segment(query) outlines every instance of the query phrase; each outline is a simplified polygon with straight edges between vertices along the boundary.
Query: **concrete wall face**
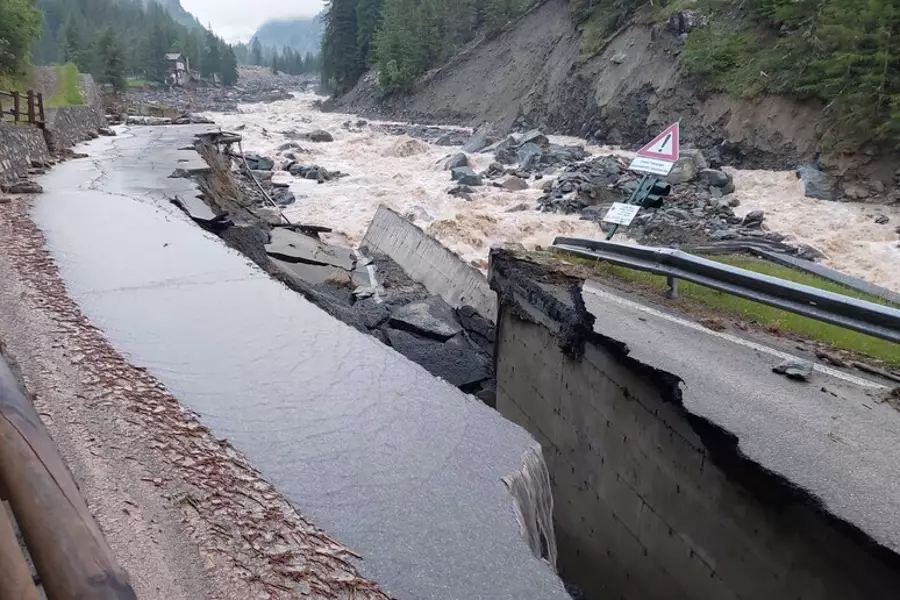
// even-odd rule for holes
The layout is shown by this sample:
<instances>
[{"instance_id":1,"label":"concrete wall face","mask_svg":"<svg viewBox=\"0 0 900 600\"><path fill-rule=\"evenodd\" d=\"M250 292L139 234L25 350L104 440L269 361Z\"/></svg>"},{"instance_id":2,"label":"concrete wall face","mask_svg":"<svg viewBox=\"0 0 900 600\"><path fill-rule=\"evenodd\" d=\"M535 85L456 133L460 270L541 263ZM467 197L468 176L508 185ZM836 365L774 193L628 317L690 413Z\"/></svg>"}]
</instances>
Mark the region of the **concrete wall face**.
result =
<instances>
[{"instance_id":1,"label":"concrete wall face","mask_svg":"<svg viewBox=\"0 0 900 600\"><path fill-rule=\"evenodd\" d=\"M39 128L29 125L0 122L0 182L11 183L26 175L33 161L45 162L51 160L48 152L42 132Z\"/></svg>"},{"instance_id":2,"label":"concrete wall face","mask_svg":"<svg viewBox=\"0 0 900 600\"><path fill-rule=\"evenodd\" d=\"M817 512L798 503L772 507L720 468L680 407L665 400L659 387L606 350L588 343L584 358L576 361L561 352L556 335L546 326L524 321L501 306L497 349L498 411L533 434L543 446L552 481L562 574L592 595L603 598L788 600L878 598L894 597L900 587L899 575Z\"/></svg>"},{"instance_id":3,"label":"concrete wall face","mask_svg":"<svg viewBox=\"0 0 900 600\"><path fill-rule=\"evenodd\" d=\"M392 210L380 206L363 240L361 245L384 253L401 266L412 278L421 283L432 294L439 295L450 305L457 308L464 305L472 306L483 316L494 322L496 315L496 298L483 274L442 245L436 240Z\"/></svg>"}]
</instances>

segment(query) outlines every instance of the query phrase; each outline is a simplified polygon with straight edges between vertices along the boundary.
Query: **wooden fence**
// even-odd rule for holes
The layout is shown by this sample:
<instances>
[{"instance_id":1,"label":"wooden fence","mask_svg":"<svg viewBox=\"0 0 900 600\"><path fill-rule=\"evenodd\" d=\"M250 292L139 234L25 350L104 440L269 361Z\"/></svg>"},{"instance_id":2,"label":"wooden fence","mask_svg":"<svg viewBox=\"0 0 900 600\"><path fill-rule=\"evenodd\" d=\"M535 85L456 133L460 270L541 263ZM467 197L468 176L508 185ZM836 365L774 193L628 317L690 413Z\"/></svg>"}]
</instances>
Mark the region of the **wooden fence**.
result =
<instances>
[{"instance_id":1,"label":"wooden fence","mask_svg":"<svg viewBox=\"0 0 900 600\"><path fill-rule=\"evenodd\" d=\"M118 564L93 518L70 473L32 403L22 392L6 361L0 356L0 600L38 600L40 596L15 534L5 503L9 504L35 568L47 600L137 600L126 573Z\"/></svg>"},{"instance_id":2,"label":"wooden fence","mask_svg":"<svg viewBox=\"0 0 900 600\"><path fill-rule=\"evenodd\" d=\"M17 123L22 122L33 124L41 128L46 126L43 94L29 90L24 94L17 92L0 92L0 121L8 116L12 117L13 121Z\"/></svg>"}]
</instances>

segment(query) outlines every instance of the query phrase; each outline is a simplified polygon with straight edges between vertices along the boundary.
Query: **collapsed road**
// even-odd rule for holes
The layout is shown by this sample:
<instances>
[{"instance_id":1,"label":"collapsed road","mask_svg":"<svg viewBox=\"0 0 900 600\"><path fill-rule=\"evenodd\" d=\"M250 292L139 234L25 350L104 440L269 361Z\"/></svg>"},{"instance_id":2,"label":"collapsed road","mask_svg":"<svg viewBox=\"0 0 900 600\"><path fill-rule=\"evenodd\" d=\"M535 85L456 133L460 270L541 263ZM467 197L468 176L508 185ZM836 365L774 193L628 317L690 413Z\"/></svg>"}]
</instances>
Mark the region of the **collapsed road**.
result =
<instances>
[{"instance_id":1,"label":"collapsed road","mask_svg":"<svg viewBox=\"0 0 900 600\"><path fill-rule=\"evenodd\" d=\"M552 568L554 535L549 519L527 522L534 513L523 499L518 505L508 489L527 488L527 495L550 504L542 478L528 473L538 447L533 438L482 403L439 380L371 338L335 320L270 277L189 220L168 198L196 194L191 181L167 176L176 169L204 169L195 152L184 150L200 127L131 128L118 137L95 141L86 148L92 158L69 162L40 179L46 193L34 202L33 216L71 296L117 350L158 379L219 438L227 438L297 509L360 555L359 570L397 598L568 598ZM533 552L522 533L541 542Z\"/></svg>"}]
</instances>

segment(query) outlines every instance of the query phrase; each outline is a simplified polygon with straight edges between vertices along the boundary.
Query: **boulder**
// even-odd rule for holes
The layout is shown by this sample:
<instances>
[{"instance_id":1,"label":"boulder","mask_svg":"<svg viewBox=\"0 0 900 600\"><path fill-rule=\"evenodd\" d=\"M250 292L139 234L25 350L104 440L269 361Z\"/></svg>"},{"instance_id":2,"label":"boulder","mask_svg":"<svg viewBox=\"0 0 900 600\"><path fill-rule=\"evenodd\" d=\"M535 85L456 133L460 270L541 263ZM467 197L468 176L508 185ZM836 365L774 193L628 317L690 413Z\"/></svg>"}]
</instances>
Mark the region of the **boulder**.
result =
<instances>
[{"instance_id":1,"label":"boulder","mask_svg":"<svg viewBox=\"0 0 900 600\"><path fill-rule=\"evenodd\" d=\"M760 210L752 211L747 214L743 220L743 224L746 226L753 224L760 224L763 222L765 215L764 211Z\"/></svg>"},{"instance_id":2,"label":"boulder","mask_svg":"<svg viewBox=\"0 0 900 600\"><path fill-rule=\"evenodd\" d=\"M12 194L38 194L43 193L43 189L41 185L32 181L27 180L23 181L19 181L7 187L5 191Z\"/></svg>"},{"instance_id":3,"label":"boulder","mask_svg":"<svg viewBox=\"0 0 900 600\"><path fill-rule=\"evenodd\" d=\"M290 150L302 150L302 146L298 142L294 141L290 141L282 144L278 147L278 152L284 152Z\"/></svg>"},{"instance_id":4,"label":"boulder","mask_svg":"<svg viewBox=\"0 0 900 600\"><path fill-rule=\"evenodd\" d=\"M322 130L314 130L309 132L304 135L305 138L312 142L321 143L333 142L334 140L333 136L329 132Z\"/></svg>"},{"instance_id":5,"label":"boulder","mask_svg":"<svg viewBox=\"0 0 900 600\"><path fill-rule=\"evenodd\" d=\"M483 183L482 177L469 167L459 167L451 170L453 181L457 181L460 185L473 186L481 186Z\"/></svg>"},{"instance_id":6,"label":"boulder","mask_svg":"<svg viewBox=\"0 0 900 600\"><path fill-rule=\"evenodd\" d=\"M502 183L502 187L510 191L520 191L528 189L528 183L524 180L518 177L511 177Z\"/></svg>"},{"instance_id":7,"label":"boulder","mask_svg":"<svg viewBox=\"0 0 900 600\"><path fill-rule=\"evenodd\" d=\"M444 164L444 170L451 170L470 166L467 155L461 152L455 154L446 160Z\"/></svg>"},{"instance_id":8,"label":"boulder","mask_svg":"<svg viewBox=\"0 0 900 600\"><path fill-rule=\"evenodd\" d=\"M523 134L520 141L520 145L530 144L528 143L534 144L543 149L548 147L550 143L548 137L540 131L536 129L534 129Z\"/></svg>"},{"instance_id":9,"label":"boulder","mask_svg":"<svg viewBox=\"0 0 900 600\"><path fill-rule=\"evenodd\" d=\"M246 163L250 170L255 171L270 171L274 169L275 163L273 159L256 154L249 154L245 156Z\"/></svg>"},{"instance_id":10,"label":"boulder","mask_svg":"<svg viewBox=\"0 0 900 600\"><path fill-rule=\"evenodd\" d=\"M294 203L296 200L295 194L286 188L276 188L274 192L271 195L274 202L280 206L288 206Z\"/></svg>"},{"instance_id":11,"label":"boulder","mask_svg":"<svg viewBox=\"0 0 900 600\"><path fill-rule=\"evenodd\" d=\"M441 297L434 297L428 300L409 304L396 309L391 315L389 322L392 327L442 341L446 341L460 333L464 329L457 321L453 310Z\"/></svg>"},{"instance_id":12,"label":"boulder","mask_svg":"<svg viewBox=\"0 0 900 600\"><path fill-rule=\"evenodd\" d=\"M725 188L730 185L733 185L733 179L731 175L722 171L714 169L702 169L698 175L700 181L706 185L716 188Z\"/></svg>"},{"instance_id":13,"label":"boulder","mask_svg":"<svg viewBox=\"0 0 900 600\"><path fill-rule=\"evenodd\" d=\"M536 144L531 142L527 142L522 144L517 151L516 155L519 168L523 170L528 170L532 168L535 163L539 161L543 153L541 147Z\"/></svg>"},{"instance_id":14,"label":"boulder","mask_svg":"<svg viewBox=\"0 0 900 600\"><path fill-rule=\"evenodd\" d=\"M876 215L875 222L876 224L883 225L887 224L890 222L890 218L885 215L881 214L877 216Z\"/></svg>"},{"instance_id":15,"label":"boulder","mask_svg":"<svg viewBox=\"0 0 900 600\"><path fill-rule=\"evenodd\" d=\"M694 160L689 156L682 156L673 166L667 178L668 183L675 185L688 183L696 179L699 171Z\"/></svg>"},{"instance_id":16,"label":"boulder","mask_svg":"<svg viewBox=\"0 0 900 600\"><path fill-rule=\"evenodd\" d=\"M108 127L102 127L97 130L97 131L99 135L108 137L112 137L117 135L115 131L112 129Z\"/></svg>"},{"instance_id":17,"label":"boulder","mask_svg":"<svg viewBox=\"0 0 900 600\"><path fill-rule=\"evenodd\" d=\"M825 200L836 200L836 183L835 179L819 170L815 165L805 164L807 165L801 165L795 170L796 176L800 179L804 186L805 196L816 199Z\"/></svg>"},{"instance_id":18,"label":"boulder","mask_svg":"<svg viewBox=\"0 0 900 600\"><path fill-rule=\"evenodd\" d=\"M455 137L451 134L448 133L441 136L434 142L436 145L444 147L457 145Z\"/></svg>"},{"instance_id":19,"label":"boulder","mask_svg":"<svg viewBox=\"0 0 900 600\"><path fill-rule=\"evenodd\" d=\"M479 152L485 149L490 143L488 131L486 128L482 127L477 130L462 147L462 152L471 153Z\"/></svg>"}]
</instances>

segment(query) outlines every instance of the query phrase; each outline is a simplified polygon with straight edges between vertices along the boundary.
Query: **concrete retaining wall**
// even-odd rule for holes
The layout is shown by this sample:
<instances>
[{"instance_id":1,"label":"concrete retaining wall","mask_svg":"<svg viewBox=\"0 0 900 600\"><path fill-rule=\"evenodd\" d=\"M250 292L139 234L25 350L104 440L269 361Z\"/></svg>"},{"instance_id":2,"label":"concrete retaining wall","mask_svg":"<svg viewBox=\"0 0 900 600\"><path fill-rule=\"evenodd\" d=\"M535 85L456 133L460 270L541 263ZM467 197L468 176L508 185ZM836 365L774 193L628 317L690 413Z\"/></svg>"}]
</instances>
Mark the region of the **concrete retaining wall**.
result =
<instances>
[{"instance_id":1,"label":"concrete retaining wall","mask_svg":"<svg viewBox=\"0 0 900 600\"><path fill-rule=\"evenodd\" d=\"M27 172L33 161L45 162L51 159L41 130L36 127L23 124L17 125L0 121L0 183L10 183L26 176Z\"/></svg>"},{"instance_id":2,"label":"concrete retaining wall","mask_svg":"<svg viewBox=\"0 0 900 600\"><path fill-rule=\"evenodd\" d=\"M502 298L498 320L497 355L497 410L526 429L542 444L551 476L562 574L596 598L773 600L882 598L895 596L900 582L894 554L884 557L885 549L865 545L818 508L778 493L776 477L769 477L751 489L738 482L741 464L722 459L722 453L672 395L672 382L664 388L646 367L639 369L610 344L586 341L582 357L563 341L574 329L561 315L578 313L577 308L562 308L553 298L565 298L565 293L527 299L520 292ZM492 285L501 290L514 288L492 276Z\"/></svg>"},{"instance_id":3,"label":"concrete retaining wall","mask_svg":"<svg viewBox=\"0 0 900 600\"><path fill-rule=\"evenodd\" d=\"M414 279L422 284L429 292L441 296L450 306L458 307L469 304L491 321L496 321L496 295L491 291L486 278L481 272L469 265L433 238L391 209L380 206L365 236L361 245L385 254L395 261Z\"/></svg>"}]
</instances>

